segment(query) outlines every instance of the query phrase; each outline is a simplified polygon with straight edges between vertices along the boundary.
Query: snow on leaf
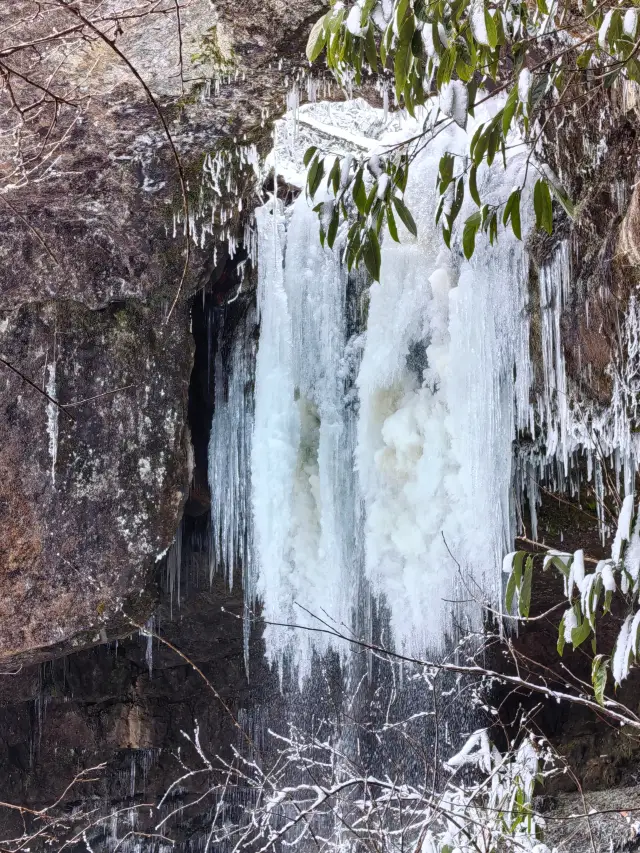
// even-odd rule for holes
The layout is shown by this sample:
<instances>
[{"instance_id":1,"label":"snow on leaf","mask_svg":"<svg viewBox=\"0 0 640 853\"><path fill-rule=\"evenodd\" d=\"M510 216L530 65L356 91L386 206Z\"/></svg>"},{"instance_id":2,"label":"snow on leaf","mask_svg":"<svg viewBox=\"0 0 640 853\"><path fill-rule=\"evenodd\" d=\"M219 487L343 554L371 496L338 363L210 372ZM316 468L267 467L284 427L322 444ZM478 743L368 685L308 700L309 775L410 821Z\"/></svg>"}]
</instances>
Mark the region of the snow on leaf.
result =
<instances>
[{"instance_id":1,"label":"snow on leaf","mask_svg":"<svg viewBox=\"0 0 640 853\"><path fill-rule=\"evenodd\" d=\"M577 617L573 608L569 608L565 613L563 618L564 624L564 638L565 642L570 643L572 642L572 633L574 629L578 627Z\"/></svg>"},{"instance_id":2,"label":"snow on leaf","mask_svg":"<svg viewBox=\"0 0 640 853\"><path fill-rule=\"evenodd\" d=\"M358 36L362 36L364 30L361 25L361 8L360 4L356 4L351 9L346 20L346 29L353 35Z\"/></svg>"},{"instance_id":3,"label":"snow on leaf","mask_svg":"<svg viewBox=\"0 0 640 853\"><path fill-rule=\"evenodd\" d=\"M464 129L466 126L468 114L468 90L462 81L458 80L453 80L443 85L440 92L440 108L447 116L452 117L457 125Z\"/></svg>"},{"instance_id":4,"label":"snow on leaf","mask_svg":"<svg viewBox=\"0 0 640 853\"><path fill-rule=\"evenodd\" d=\"M475 0L472 10L471 17L471 27L475 40L484 46L490 46L485 17L485 8L482 0Z\"/></svg>"},{"instance_id":5,"label":"snow on leaf","mask_svg":"<svg viewBox=\"0 0 640 853\"><path fill-rule=\"evenodd\" d=\"M619 561L623 542L629 540L630 536L630 530L633 512L633 495L627 495L624 499L618 520L618 525L616 534L612 548L612 559L616 565Z\"/></svg>"},{"instance_id":6,"label":"snow on leaf","mask_svg":"<svg viewBox=\"0 0 640 853\"><path fill-rule=\"evenodd\" d=\"M638 10L635 8L630 8L625 13L623 20L623 30L624 34L632 38L635 38L637 28L638 14Z\"/></svg>"},{"instance_id":7,"label":"snow on leaf","mask_svg":"<svg viewBox=\"0 0 640 853\"><path fill-rule=\"evenodd\" d=\"M614 10L611 9L606 12L602 23L598 32L598 43L601 49L605 50L607 47L607 37L611 22Z\"/></svg>"},{"instance_id":8,"label":"snow on leaf","mask_svg":"<svg viewBox=\"0 0 640 853\"><path fill-rule=\"evenodd\" d=\"M628 643L633 616L629 615L625 620L621 628L617 640L612 665L612 673L616 684L620 684L628 674L629 670L628 649Z\"/></svg>"},{"instance_id":9,"label":"snow on leaf","mask_svg":"<svg viewBox=\"0 0 640 853\"><path fill-rule=\"evenodd\" d=\"M599 561L596 571L600 568L604 590L607 592L614 592L616 589L616 583L611 564L607 561Z\"/></svg>"},{"instance_id":10,"label":"snow on leaf","mask_svg":"<svg viewBox=\"0 0 640 853\"><path fill-rule=\"evenodd\" d=\"M524 68L520 73L518 77L518 97L523 106L525 116L528 112L532 80L532 76L530 71L528 68Z\"/></svg>"}]
</instances>

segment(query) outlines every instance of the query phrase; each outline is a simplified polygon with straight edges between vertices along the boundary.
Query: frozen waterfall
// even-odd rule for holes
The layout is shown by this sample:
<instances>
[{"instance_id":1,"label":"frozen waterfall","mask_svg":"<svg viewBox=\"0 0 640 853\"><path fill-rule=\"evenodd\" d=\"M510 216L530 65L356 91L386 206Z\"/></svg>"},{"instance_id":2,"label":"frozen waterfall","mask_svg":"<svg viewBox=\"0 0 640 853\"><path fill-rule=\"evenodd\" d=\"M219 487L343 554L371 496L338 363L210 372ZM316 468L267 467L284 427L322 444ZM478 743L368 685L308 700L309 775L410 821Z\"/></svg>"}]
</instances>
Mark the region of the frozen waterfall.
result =
<instances>
[{"instance_id":1,"label":"frozen waterfall","mask_svg":"<svg viewBox=\"0 0 640 853\"><path fill-rule=\"evenodd\" d=\"M247 588L261 600L269 651L276 660L293 650L303 674L314 650L328 645L327 625L346 633L367 631L368 596L378 596L388 607L392 643L411 651L441 647L445 635L480 626L482 601L500 602L500 559L514 536L511 445L517 427L528 427L530 375L526 302L527 260L522 243L502 234L497 251L480 244L471 263L465 262L459 249L446 250L434 222L437 169L444 149L464 156L474 129L453 128L439 135L414 163L406 198L420 229L417 240L404 232L401 245L383 240L381 282L370 286L358 275L348 275L339 254L320 247L318 222L303 192L287 209L274 197L257 211L259 340L255 376L255 411L251 458L252 556L236 549L252 576ZM353 101L344 105L309 105L279 125L274 164L289 183L302 183L302 153L313 140L333 132L342 148L374 151L415 132L415 122L396 119L392 126L382 112ZM505 170L499 165L483 174L485 195L501 197L520 179L521 160L514 157ZM214 415L213 434L225 435L230 425L227 403ZM222 466L226 443L224 437L211 445L212 470ZM231 363L231 373L247 369L241 357ZM291 623L316 630L290 630ZM230 493L218 500L236 500Z\"/></svg>"},{"instance_id":2,"label":"frozen waterfall","mask_svg":"<svg viewBox=\"0 0 640 853\"><path fill-rule=\"evenodd\" d=\"M245 486L214 492L213 513L230 564L234 556L243 565L248 609L260 600L269 653L278 661L291 651L303 675L314 651L327 648L331 629L367 638L371 601L376 597L388 609L390 642L413 653L439 649L460 633L481 628L482 602L501 607L501 559L525 521L516 511L527 493L535 537L539 481L554 475L564 481L576 471L576 454L587 453L588 476L601 481L593 433L625 472L631 470L637 442L625 413L637 383L635 373L614 372L614 407L599 420L585 421L578 405L568 406L560 321L571 277L569 244L560 242L539 274L542 378L536 398L529 349L529 262L524 243L505 230L492 248L481 233L471 262L465 261L456 236L447 250L435 222L437 171L444 150L464 159L475 127L451 127L438 134L413 162L406 199L418 225L418 238L402 232L400 244L383 239L381 282L370 284L361 273L348 274L341 261L340 234L334 252L320 246L318 220L303 192L288 206L274 195L256 213L258 268L257 312L260 326L251 417L232 412L247 400L232 389L247 388L248 361L239 342L229 365L228 395L215 410L210 469L245 479ZM278 181L304 187L303 153L309 145L332 141L334 149L369 156L419 131L421 123L356 102L305 105L279 123L272 161ZM524 155L517 153L479 174L482 196L501 203L523 179ZM640 312L633 308L623 327L632 351L638 338ZM515 459L512 445L518 435L527 437ZM227 452L231 440L242 448L243 459ZM467 200L460 221L474 209Z\"/></svg>"}]
</instances>

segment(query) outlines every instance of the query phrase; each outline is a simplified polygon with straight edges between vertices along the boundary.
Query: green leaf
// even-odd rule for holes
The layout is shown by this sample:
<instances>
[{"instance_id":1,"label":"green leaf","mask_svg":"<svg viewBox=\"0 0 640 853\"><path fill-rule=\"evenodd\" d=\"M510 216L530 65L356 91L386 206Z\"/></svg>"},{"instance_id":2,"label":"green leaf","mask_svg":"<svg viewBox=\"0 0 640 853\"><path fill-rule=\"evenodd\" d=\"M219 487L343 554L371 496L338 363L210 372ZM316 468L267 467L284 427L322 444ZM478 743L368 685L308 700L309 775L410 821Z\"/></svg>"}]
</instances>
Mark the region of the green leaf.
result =
<instances>
[{"instance_id":1,"label":"green leaf","mask_svg":"<svg viewBox=\"0 0 640 853\"><path fill-rule=\"evenodd\" d=\"M514 205L511 215L511 225L514 234L518 240L522 240L520 210L520 192L518 189L517 194L517 199Z\"/></svg>"},{"instance_id":2,"label":"green leaf","mask_svg":"<svg viewBox=\"0 0 640 853\"><path fill-rule=\"evenodd\" d=\"M527 558L526 563L523 581L521 588L519 602L519 609L520 615L524 618L528 618L530 610L533 569L533 556L529 555Z\"/></svg>"},{"instance_id":3,"label":"green leaf","mask_svg":"<svg viewBox=\"0 0 640 853\"><path fill-rule=\"evenodd\" d=\"M607 680L607 672L610 662L609 658L604 655L600 654L593 659L592 666L592 682L594 690L594 696L599 705L604 706L604 692Z\"/></svg>"},{"instance_id":4,"label":"green leaf","mask_svg":"<svg viewBox=\"0 0 640 853\"><path fill-rule=\"evenodd\" d=\"M625 68L627 77L631 80L636 83L640 83L640 65L634 57L630 57L626 62L626 66Z\"/></svg>"},{"instance_id":5,"label":"green leaf","mask_svg":"<svg viewBox=\"0 0 640 853\"><path fill-rule=\"evenodd\" d=\"M402 23L406 14L409 9L409 0L398 0L395 10L396 22L396 26L399 33L402 27Z\"/></svg>"},{"instance_id":6,"label":"green leaf","mask_svg":"<svg viewBox=\"0 0 640 853\"><path fill-rule=\"evenodd\" d=\"M314 25L309 35L306 50L307 57L310 62L314 62L319 56L326 44L326 38L325 25L327 17L325 13Z\"/></svg>"},{"instance_id":7,"label":"green leaf","mask_svg":"<svg viewBox=\"0 0 640 853\"><path fill-rule=\"evenodd\" d=\"M472 77L467 86L468 96L468 112L471 117L474 117L474 108L476 95L478 87L478 80L474 77ZM474 62L473 58L471 62Z\"/></svg>"},{"instance_id":8,"label":"green leaf","mask_svg":"<svg viewBox=\"0 0 640 853\"><path fill-rule=\"evenodd\" d=\"M502 140L500 121L493 120L491 124L491 129L488 136L487 155L487 164L491 166ZM499 119L499 113L497 117Z\"/></svg>"},{"instance_id":9,"label":"green leaf","mask_svg":"<svg viewBox=\"0 0 640 853\"><path fill-rule=\"evenodd\" d=\"M448 230L452 230L455 221L462 206L464 198L464 180L461 176L456 182L456 189L451 209L447 217L448 226Z\"/></svg>"},{"instance_id":10,"label":"green leaf","mask_svg":"<svg viewBox=\"0 0 640 853\"><path fill-rule=\"evenodd\" d=\"M479 211L473 214L466 220L463 231L463 249L466 259L469 260L473 254L475 246L476 233L481 223L481 215Z\"/></svg>"},{"instance_id":11,"label":"green leaf","mask_svg":"<svg viewBox=\"0 0 640 853\"><path fill-rule=\"evenodd\" d=\"M407 43L400 43L397 49L394 62L394 67L396 94L398 101L400 101L407 81L413 60L410 41Z\"/></svg>"},{"instance_id":12,"label":"green leaf","mask_svg":"<svg viewBox=\"0 0 640 853\"><path fill-rule=\"evenodd\" d=\"M377 198L377 180L369 191L366 202L364 210L364 215L368 215L371 211L374 204Z\"/></svg>"},{"instance_id":13,"label":"green leaf","mask_svg":"<svg viewBox=\"0 0 640 853\"><path fill-rule=\"evenodd\" d=\"M340 187L341 169L340 159L336 157L328 179L328 186L331 186L335 195L337 196Z\"/></svg>"},{"instance_id":14,"label":"green leaf","mask_svg":"<svg viewBox=\"0 0 640 853\"><path fill-rule=\"evenodd\" d=\"M409 232L415 237L417 237L417 226L409 210L401 199L394 195L392 198L397 213L403 223Z\"/></svg>"},{"instance_id":15,"label":"green leaf","mask_svg":"<svg viewBox=\"0 0 640 853\"><path fill-rule=\"evenodd\" d=\"M373 72L377 72L377 53L374 32L373 23L370 22L366 32L365 47L367 61Z\"/></svg>"},{"instance_id":16,"label":"green leaf","mask_svg":"<svg viewBox=\"0 0 640 853\"><path fill-rule=\"evenodd\" d=\"M506 227L510 219L514 234L521 241L520 203L521 192L519 189L513 191L509 197L503 213L503 223Z\"/></svg>"},{"instance_id":17,"label":"green leaf","mask_svg":"<svg viewBox=\"0 0 640 853\"><path fill-rule=\"evenodd\" d=\"M551 191L555 197L560 203L567 214L571 219L575 219L575 206L562 186L554 181L550 181L549 184Z\"/></svg>"},{"instance_id":18,"label":"green leaf","mask_svg":"<svg viewBox=\"0 0 640 853\"><path fill-rule=\"evenodd\" d=\"M365 1L362 7L361 18L361 26L364 27L367 21L370 14L373 10L379 0L365 0Z\"/></svg>"},{"instance_id":19,"label":"green leaf","mask_svg":"<svg viewBox=\"0 0 640 853\"><path fill-rule=\"evenodd\" d=\"M473 163L478 166L482 160L487 150L491 133L491 127L487 127L483 124L478 130L472 141L471 152Z\"/></svg>"},{"instance_id":20,"label":"green leaf","mask_svg":"<svg viewBox=\"0 0 640 853\"><path fill-rule=\"evenodd\" d=\"M327 15L327 19L326 28L332 33L338 33L342 25L345 15L345 10L343 6L337 10L335 6Z\"/></svg>"},{"instance_id":21,"label":"green leaf","mask_svg":"<svg viewBox=\"0 0 640 853\"><path fill-rule=\"evenodd\" d=\"M557 645L557 650L559 655L562 656L565 644L565 616L563 615L559 625L559 629Z\"/></svg>"},{"instance_id":22,"label":"green leaf","mask_svg":"<svg viewBox=\"0 0 640 853\"><path fill-rule=\"evenodd\" d=\"M515 575L512 571L509 577L507 584L505 596L505 602L507 611L510 612L512 609L512 605L516 590L516 580Z\"/></svg>"},{"instance_id":23,"label":"green leaf","mask_svg":"<svg viewBox=\"0 0 640 853\"><path fill-rule=\"evenodd\" d=\"M439 190L442 195L453 179L454 157L449 153L445 153L441 158L439 164Z\"/></svg>"},{"instance_id":24,"label":"green leaf","mask_svg":"<svg viewBox=\"0 0 640 853\"><path fill-rule=\"evenodd\" d=\"M318 150L317 146L310 146L306 151L304 155L303 161L305 168L307 168L312 159Z\"/></svg>"},{"instance_id":25,"label":"green leaf","mask_svg":"<svg viewBox=\"0 0 640 853\"><path fill-rule=\"evenodd\" d=\"M564 577L569 578L570 570L574 557L570 554L566 554L566 563L560 556L556 555L546 559L545 564L545 572L552 565L559 570Z\"/></svg>"},{"instance_id":26,"label":"green leaf","mask_svg":"<svg viewBox=\"0 0 640 853\"><path fill-rule=\"evenodd\" d=\"M610 609L613 593L610 589L605 592L605 597L603 609L603 613L607 613Z\"/></svg>"},{"instance_id":27,"label":"green leaf","mask_svg":"<svg viewBox=\"0 0 640 853\"><path fill-rule=\"evenodd\" d=\"M363 255L366 267L371 276L375 281L379 281L381 264L381 256L380 247L377 235L373 229L369 229L367 233L367 238L364 247Z\"/></svg>"},{"instance_id":28,"label":"green leaf","mask_svg":"<svg viewBox=\"0 0 640 853\"><path fill-rule=\"evenodd\" d=\"M392 205L388 202L386 208L388 229L391 237L396 243L400 242L397 229L397 225L394 217Z\"/></svg>"},{"instance_id":29,"label":"green leaf","mask_svg":"<svg viewBox=\"0 0 640 853\"><path fill-rule=\"evenodd\" d=\"M489 237L490 243L492 246L497 239L498 231L497 216L494 210L491 216L489 224Z\"/></svg>"},{"instance_id":30,"label":"green leaf","mask_svg":"<svg viewBox=\"0 0 640 853\"><path fill-rule=\"evenodd\" d=\"M334 210L327 234L327 241L329 248L333 248L337 234L339 225L340 218L339 213L339 207L336 205Z\"/></svg>"},{"instance_id":31,"label":"green leaf","mask_svg":"<svg viewBox=\"0 0 640 853\"><path fill-rule=\"evenodd\" d=\"M309 195L313 198L318 189L324 175L324 163L322 158L317 157L313 162L309 170L307 181L308 185Z\"/></svg>"},{"instance_id":32,"label":"green leaf","mask_svg":"<svg viewBox=\"0 0 640 853\"><path fill-rule=\"evenodd\" d=\"M511 571L505 596L505 602L507 611L511 611L513 607L513 600L516 590L519 589L522 582L522 565L527 552L519 551L514 554Z\"/></svg>"},{"instance_id":33,"label":"green leaf","mask_svg":"<svg viewBox=\"0 0 640 853\"><path fill-rule=\"evenodd\" d=\"M514 87L509 94L502 115L502 126L503 136L506 137L510 128L518 103L518 94L517 87Z\"/></svg>"},{"instance_id":34,"label":"green leaf","mask_svg":"<svg viewBox=\"0 0 640 853\"><path fill-rule=\"evenodd\" d=\"M407 80L403 93L403 98L405 106L409 114L413 118L415 118L415 111L413 97L412 80Z\"/></svg>"},{"instance_id":35,"label":"green leaf","mask_svg":"<svg viewBox=\"0 0 640 853\"><path fill-rule=\"evenodd\" d=\"M545 230L549 235L553 230L553 215L551 197L548 185L544 179L539 179L536 183L534 190L534 209L536 217L536 226Z\"/></svg>"},{"instance_id":36,"label":"green leaf","mask_svg":"<svg viewBox=\"0 0 640 853\"><path fill-rule=\"evenodd\" d=\"M473 200L480 208L481 202L477 187L477 167L474 163L471 168L470 172L469 181L469 188L471 196Z\"/></svg>"},{"instance_id":37,"label":"green leaf","mask_svg":"<svg viewBox=\"0 0 640 853\"><path fill-rule=\"evenodd\" d=\"M487 8L485 7L484 13L488 44L492 50L496 48L498 41L498 37L496 25L493 17Z\"/></svg>"},{"instance_id":38,"label":"green leaf","mask_svg":"<svg viewBox=\"0 0 640 853\"><path fill-rule=\"evenodd\" d=\"M591 627L587 619L583 619L581 623L577 627L572 629L571 636L572 644L574 649L578 648L589 636L591 632Z\"/></svg>"},{"instance_id":39,"label":"green leaf","mask_svg":"<svg viewBox=\"0 0 640 853\"><path fill-rule=\"evenodd\" d=\"M355 178L352 191L353 199L360 214L364 214L367 201L367 196L363 179L363 171L361 167L357 172Z\"/></svg>"},{"instance_id":40,"label":"green leaf","mask_svg":"<svg viewBox=\"0 0 640 853\"><path fill-rule=\"evenodd\" d=\"M584 70L588 68L591 59L593 55L593 49L587 49L577 57L576 62L578 69Z\"/></svg>"}]
</instances>

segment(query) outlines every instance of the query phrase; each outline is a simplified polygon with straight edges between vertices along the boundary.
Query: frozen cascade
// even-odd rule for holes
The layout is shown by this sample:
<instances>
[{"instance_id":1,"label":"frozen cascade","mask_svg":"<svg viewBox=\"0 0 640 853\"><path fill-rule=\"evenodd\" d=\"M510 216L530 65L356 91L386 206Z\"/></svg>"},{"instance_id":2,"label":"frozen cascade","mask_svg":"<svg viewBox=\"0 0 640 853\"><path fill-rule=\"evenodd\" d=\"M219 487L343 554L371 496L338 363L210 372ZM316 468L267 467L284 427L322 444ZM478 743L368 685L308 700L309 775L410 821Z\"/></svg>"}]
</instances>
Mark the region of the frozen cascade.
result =
<instances>
[{"instance_id":1,"label":"frozen cascade","mask_svg":"<svg viewBox=\"0 0 640 853\"><path fill-rule=\"evenodd\" d=\"M496 249L479 242L471 264L444 249L433 223L437 201L434 183L443 150L464 154L468 143L465 133L457 129L440 135L414 165L406 200L417 221L419 237L415 242L405 233L401 246L388 240L383 244L381 283L372 285L364 357L358 380L360 403L357 466L366 506L366 574L390 605L395 640L414 650L439 646L452 623L450 599L500 600L500 580L496 568L514 533L510 496L512 439L529 418L528 393L529 384L528 327L525 310L527 262L522 244L506 233ZM485 192L503 198L517 182L520 162L515 160L505 174L501 167L484 174ZM453 607L456 623L478 628L480 607Z\"/></svg>"},{"instance_id":2,"label":"frozen cascade","mask_svg":"<svg viewBox=\"0 0 640 853\"><path fill-rule=\"evenodd\" d=\"M541 331L543 355L544 381L544 392L538 404L546 438L546 455L557 458L561 461L566 476L569 465L569 450L568 441L569 413L564 352L560 323L562 309L566 303L571 279L570 249L568 240L563 240L556 249L550 260L541 267L539 276L540 288Z\"/></svg>"},{"instance_id":3,"label":"frozen cascade","mask_svg":"<svg viewBox=\"0 0 640 853\"><path fill-rule=\"evenodd\" d=\"M492 248L481 234L471 263L464 260L455 236L453 251L446 250L434 222L436 175L443 150L465 157L475 126L442 131L414 162L406 199L419 227L417 240L404 232L401 245L383 239L381 282L368 288L368 310L360 328L348 319L351 281L336 254L319 246L317 219L303 194L289 208L273 198L256 213L260 337L255 372L255 423L240 414L248 366L239 352L231 359L227 396L216 407L210 457L214 512L217 505L219 559L230 567L234 555L245 567L250 603L257 594L268 622L266 641L274 659L294 651L302 673L309 668L312 650L325 647L325 635L287 630L286 623L321 628L320 619L362 633L370 590L388 604L394 643L410 650L439 647L454 625L464 629L479 627L480 600L501 601L501 554L512 547L521 496L528 494L534 539L539 481L572 489L579 454L586 453L588 474L602 492L603 476L593 437L614 461L628 491L637 453L634 403L640 370L640 310L633 299L622 330L631 365L613 365L613 406L599 414L568 394L560 319L572 288L570 242L560 242L540 272L542 392L531 402L532 374L529 352L528 259L523 244L506 231ZM340 150L373 152L417 131L413 121L349 102L300 106L279 130L272 162L289 185L303 186L302 154L308 145L324 141L333 130ZM482 196L499 203L522 181L522 160L514 155L505 171L500 163L479 174ZM240 490L242 463L227 451L238 441L246 463L251 439L251 495ZM514 465L512 446L517 435L530 436ZM462 208L461 222L473 208Z\"/></svg>"},{"instance_id":4,"label":"frozen cascade","mask_svg":"<svg viewBox=\"0 0 640 853\"><path fill-rule=\"evenodd\" d=\"M261 328L256 371L256 406L252 478L257 586L269 622L320 625L313 616L349 626L360 605L356 593L362 571L389 606L395 643L418 650L442 644L454 598L499 598L499 564L515 530L511 502L511 445L517 427L530 425L528 331L525 308L526 260L522 244L505 234L496 252L480 244L472 264L445 250L433 223L436 201L434 186L441 152L466 153L470 136L456 128L441 134L414 164L407 200L418 222L419 240L405 234L400 247L384 240L381 283L371 286L369 313L357 385L359 408L345 405L343 382L345 355L363 340L347 340L344 319L347 278L337 256L319 245L317 220L304 195L287 211L271 202L257 212ZM280 628L269 628L267 643L277 658L295 642L303 670L311 642ZM519 179L520 161L514 158L506 173L499 167L484 174L485 191L502 198ZM456 609L458 619L477 626L481 608ZM385 144L413 131L411 123L386 133ZM353 539L364 541L364 565L359 565ZM346 437L353 427L358 432L355 453ZM361 499L365 520L353 536ZM302 108L300 122L310 126Z\"/></svg>"},{"instance_id":5,"label":"frozen cascade","mask_svg":"<svg viewBox=\"0 0 640 853\"><path fill-rule=\"evenodd\" d=\"M245 665L248 669L249 615L255 603L255 573L252 568L253 551L252 540L250 481L249 477L253 423L253 397L248 386L254 371L255 351L254 332L256 323L255 310L251 305L244 313L234 332L228 352L224 351L226 330L224 321L220 323L214 367L214 412L209 445L209 466L208 477L211 491L212 571L217 567L222 567L226 573L229 588L233 588L235 567L239 564L242 569L242 583L245 603L244 642Z\"/></svg>"},{"instance_id":6,"label":"frozen cascade","mask_svg":"<svg viewBox=\"0 0 640 853\"><path fill-rule=\"evenodd\" d=\"M352 551L354 535L353 459L349 434L353 427L352 410L345 406L342 371L346 342L345 304L346 276L338 257L320 246L317 218L302 195L285 217L279 205L270 204L257 212L259 239L259 306L261 327L256 369L256 404L252 480L258 593L263 602L266 621L320 626L313 616L351 624L349 590L354 585ZM267 643L280 655L295 641L309 649L319 646L318 636L295 637L287 628L268 626ZM307 654L300 658L302 669L311 656Z\"/></svg>"}]
</instances>

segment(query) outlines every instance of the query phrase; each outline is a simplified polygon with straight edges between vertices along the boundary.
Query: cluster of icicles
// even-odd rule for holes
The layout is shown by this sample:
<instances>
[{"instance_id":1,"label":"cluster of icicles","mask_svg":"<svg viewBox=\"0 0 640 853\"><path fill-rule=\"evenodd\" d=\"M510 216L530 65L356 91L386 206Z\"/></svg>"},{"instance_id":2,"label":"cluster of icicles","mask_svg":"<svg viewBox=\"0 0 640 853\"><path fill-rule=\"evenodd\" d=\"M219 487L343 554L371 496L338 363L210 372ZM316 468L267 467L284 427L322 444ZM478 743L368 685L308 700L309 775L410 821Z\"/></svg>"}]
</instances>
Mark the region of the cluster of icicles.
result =
<instances>
[{"instance_id":1,"label":"cluster of icicles","mask_svg":"<svg viewBox=\"0 0 640 853\"><path fill-rule=\"evenodd\" d=\"M361 275L347 275L340 254L321 247L317 219L303 191L291 207L272 197L256 213L258 278L257 314L238 328L232 356L227 364L228 388L216 402L210 450L210 478L216 559L228 567L242 561L248 612L260 600L268 649L275 660L291 653L304 675L314 652L330 642L322 627L366 637L372 596L384 602L389 612L388 641L413 653L438 648L453 631L479 628L482 601L501 602L501 562L521 521L515 507L527 493L534 536L539 478L556 477L559 487L572 488L576 453L587 453L590 476L602 479L591 433L568 403L559 319L571 278L570 246L562 242L540 276L544 388L538 400L530 401L533 371L529 350L529 264L524 243L505 230L494 248L480 235L473 259L466 261L457 245L447 250L434 223L437 171L444 150L464 157L476 125L463 130L455 126L440 134L414 161L405 199L418 224L418 239L401 233L401 244L383 239L381 281L370 285ZM299 107L280 126L271 165L290 183L304 184L301 155L314 138L332 136L343 150L375 151L417 132L417 124L356 103ZM617 380L612 413L597 429L628 488L637 450L625 415L634 377ZM486 168L479 179L484 199L498 203L523 179L523 157L516 154L506 164ZM512 447L517 434L536 434L535 424L542 425L530 455L514 458ZM640 310L633 306L625 330L630 348L640 346ZM256 321L260 329L256 363L245 345ZM489 118L478 110L475 123Z\"/></svg>"}]
</instances>

